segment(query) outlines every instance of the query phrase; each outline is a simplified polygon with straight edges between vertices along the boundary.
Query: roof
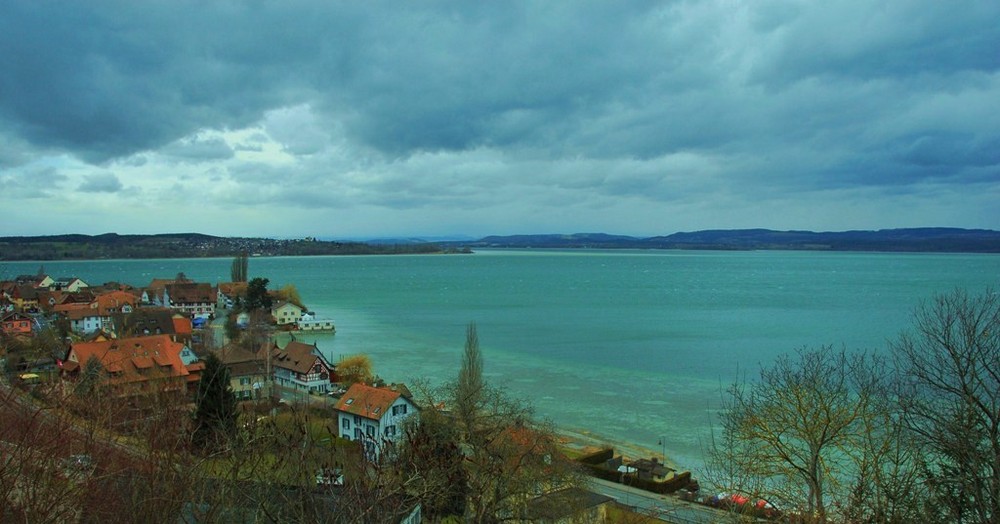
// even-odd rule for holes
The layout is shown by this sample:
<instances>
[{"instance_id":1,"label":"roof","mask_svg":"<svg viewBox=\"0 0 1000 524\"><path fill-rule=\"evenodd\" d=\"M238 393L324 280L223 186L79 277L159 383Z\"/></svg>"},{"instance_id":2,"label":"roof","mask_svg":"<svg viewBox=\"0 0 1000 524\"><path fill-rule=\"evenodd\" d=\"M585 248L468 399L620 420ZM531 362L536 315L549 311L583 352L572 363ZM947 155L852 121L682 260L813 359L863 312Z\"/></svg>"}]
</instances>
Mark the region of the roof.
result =
<instances>
[{"instance_id":1,"label":"roof","mask_svg":"<svg viewBox=\"0 0 1000 524\"><path fill-rule=\"evenodd\" d=\"M334 409L343 412L364 417L369 419L378 420L386 413L396 400L400 398L400 393L384 388L377 388L360 383L354 383L340 399Z\"/></svg>"},{"instance_id":2,"label":"roof","mask_svg":"<svg viewBox=\"0 0 1000 524\"><path fill-rule=\"evenodd\" d=\"M212 285L207 283L190 283L186 282L173 284L166 286L171 300L175 303L215 303L217 295Z\"/></svg>"},{"instance_id":3,"label":"roof","mask_svg":"<svg viewBox=\"0 0 1000 524\"><path fill-rule=\"evenodd\" d=\"M331 367L322 356L315 353L316 346L296 341L291 341L286 345L284 349L278 349L274 346L271 354L272 366L290 370L302 374L309 373L318 358L329 371Z\"/></svg>"},{"instance_id":4,"label":"roof","mask_svg":"<svg viewBox=\"0 0 1000 524\"><path fill-rule=\"evenodd\" d=\"M542 495L528 502L526 510L528 520L555 520L574 515L579 512L611 502L614 498L577 487L569 487Z\"/></svg>"},{"instance_id":5,"label":"roof","mask_svg":"<svg viewBox=\"0 0 1000 524\"><path fill-rule=\"evenodd\" d=\"M108 313L112 311L121 311L122 307L127 304L134 309L141 299L134 294L124 291L110 291L112 292L103 293L97 296L93 303L97 305L97 309L103 313Z\"/></svg>"},{"instance_id":6,"label":"roof","mask_svg":"<svg viewBox=\"0 0 1000 524\"><path fill-rule=\"evenodd\" d=\"M248 282L226 282L218 284L218 292L226 295L232 297L245 294L248 286Z\"/></svg>"},{"instance_id":7,"label":"roof","mask_svg":"<svg viewBox=\"0 0 1000 524\"><path fill-rule=\"evenodd\" d=\"M193 332L193 325L191 319L178 315L174 315L172 318L172 324L175 333L181 335L191 335Z\"/></svg>"},{"instance_id":8,"label":"roof","mask_svg":"<svg viewBox=\"0 0 1000 524\"><path fill-rule=\"evenodd\" d=\"M124 331L129 334L137 336L146 335L169 334L177 334L176 326L173 321L173 313L169 308L153 307L143 307L137 308L124 319Z\"/></svg>"},{"instance_id":9,"label":"roof","mask_svg":"<svg viewBox=\"0 0 1000 524\"><path fill-rule=\"evenodd\" d=\"M169 335L156 335L158 336L139 337L102 341L73 343L70 353L71 360L75 360L82 368L90 358L96 358L109 371L122 374L108 379L112 383L134 383L167 376L188 377L194 369L188 370L179 356L185 345L172 341ZM159 374L145 373L141 370L158 370Z\"/></svg>"},{"instance_id":10,"label":"roof","mask_svg":"<svg viewBox=\"0 0 1000 524\"><path fill-rule=\"evenodd\" d=\"M287 301L278 301L272 305L271 310L276 311L284 307L289 306L298 310L302 310L303 308L294 303Z\"/></svg>"}]
</instances>

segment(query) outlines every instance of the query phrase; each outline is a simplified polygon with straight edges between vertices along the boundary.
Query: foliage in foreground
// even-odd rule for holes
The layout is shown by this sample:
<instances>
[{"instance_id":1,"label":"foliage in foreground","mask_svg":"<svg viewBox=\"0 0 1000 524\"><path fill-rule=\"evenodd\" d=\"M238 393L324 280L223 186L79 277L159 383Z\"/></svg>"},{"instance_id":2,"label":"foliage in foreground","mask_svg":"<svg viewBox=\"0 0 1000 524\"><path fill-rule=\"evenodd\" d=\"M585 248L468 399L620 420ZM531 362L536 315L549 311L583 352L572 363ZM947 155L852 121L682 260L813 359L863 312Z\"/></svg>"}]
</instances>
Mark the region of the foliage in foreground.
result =
<instances>
[{"instance_id":1,"label":"foliage in foreground","mask_svg":"<svg viewBox=\"0 0 1000 524\"><path fill-rule=\"evenodd\" d=\"M871 354L849 352L828 347L801 350L762 369L758 381L737 381L726 392L720 419L722 433L712 446L708 478L722 489L773 502L806 522L865 522L888 523L919 522L991 523L1000 515L1000 296L988 290L976 296L960 290L934 297L915 311L912 328L890 344L890 361Z\"/></svg>"}]
</instances>

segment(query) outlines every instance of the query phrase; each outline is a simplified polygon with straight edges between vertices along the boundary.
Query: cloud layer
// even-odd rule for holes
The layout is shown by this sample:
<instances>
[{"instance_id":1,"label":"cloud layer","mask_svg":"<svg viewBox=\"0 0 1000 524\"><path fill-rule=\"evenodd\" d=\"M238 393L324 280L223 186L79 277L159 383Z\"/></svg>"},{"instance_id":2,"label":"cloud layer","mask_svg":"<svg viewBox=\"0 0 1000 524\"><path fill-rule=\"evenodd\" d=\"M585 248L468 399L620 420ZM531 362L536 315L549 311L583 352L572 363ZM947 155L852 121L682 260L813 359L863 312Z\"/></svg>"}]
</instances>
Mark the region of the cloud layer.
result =
<instances>
[{"instance_id":1,"label":"cloud layer","mask_svg":"<svg viewBox=\"0 0 1000 524\"><path fill-rule=\"evenodd\" d=\"M996 228L1000 219L1000 6L993 2L794 2L473 3L285 2L276 3L112 2L68 3L13 1L0 8L0 144L0 173L5 207L21 215L42 209L45 218L29 223L3 223L2 234L198 231L220 234L283 236L359 236L603 231L639 235L718 227L760 227L832 230L933 225Z\"/></svg>"}]
</instances>

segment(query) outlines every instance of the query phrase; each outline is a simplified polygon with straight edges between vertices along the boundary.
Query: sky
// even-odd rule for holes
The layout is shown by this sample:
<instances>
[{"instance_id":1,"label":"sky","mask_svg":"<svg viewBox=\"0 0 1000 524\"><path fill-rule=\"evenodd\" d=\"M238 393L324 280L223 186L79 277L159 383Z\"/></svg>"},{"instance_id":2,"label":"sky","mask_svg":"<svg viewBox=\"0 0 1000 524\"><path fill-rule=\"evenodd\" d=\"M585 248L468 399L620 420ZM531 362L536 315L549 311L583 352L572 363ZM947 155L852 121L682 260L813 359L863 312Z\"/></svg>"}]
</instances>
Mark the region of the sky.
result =
<instances>
[{"instance_id":1,"label":"sky","mask_svg":"<svg viewBox=\"0 0 1000 524\"><path fill-rule=\"evenodd\" d=\"M226 236L365 238L597 232L649 236L707 229L768 228L825 231L935 226L1000 229L1000 1L643 1L573 2L183 1L86 1L4 0L0 10L0 235L198 232Z\"/></svg>"}]
</instances>

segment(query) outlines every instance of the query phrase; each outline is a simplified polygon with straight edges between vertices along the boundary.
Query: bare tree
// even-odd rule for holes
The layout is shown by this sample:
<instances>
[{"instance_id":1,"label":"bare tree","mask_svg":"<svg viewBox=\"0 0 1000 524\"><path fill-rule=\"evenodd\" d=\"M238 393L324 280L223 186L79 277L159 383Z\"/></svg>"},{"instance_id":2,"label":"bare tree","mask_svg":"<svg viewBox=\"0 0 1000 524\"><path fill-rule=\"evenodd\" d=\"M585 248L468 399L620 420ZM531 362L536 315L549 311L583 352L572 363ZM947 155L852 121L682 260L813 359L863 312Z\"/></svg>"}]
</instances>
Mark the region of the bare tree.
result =
<instances>
[{"instance_id":1,"label":"bare tree","mask_svg":"<svg viewBox=\"0 0 1000 524\"><path fill-rule=\"evenodd\" d=\"M846 506L845 484L858 466L857 443L862 436L865 424L876 408L875 398L880 393L878 381L868 380L872 360L864 354L848 354L843 350L824 347L817 350L800 349L793 357L783 356L771 367L762 369L757 382L738 381L728 389L721 411L722 438L711 449L712 481L719 486L778 503L787 508L796 508L807 522L827 522L832 500L837 507Z\"/></svg>"},{"instance_id":2,"label":"bare tree","mask_svg":"<svg viewBox=\"0 0 1000 524\"><path fill-rule=\"evenodd\" d=\"M995 522L1000 516L1000 293L989 290L974 296L960 289L949 293L936 296L914 311L914 329L901 335L892 346L907 385L900 396L907 429L922 453L921 467L931 491L933 505L941 511L937 516L942 522Z\"/></svg>"},{"instance_id":3,"label":"bare tree","mask_svg":"<svg viewBox=\"0 0 1000 524\"><path fill-rule=\"evenodd\" d=\"M231 267L231 282L248 282L248 265L249 257L246 251L242 252L233 259Z\"/></svg>"}]
</instances>

